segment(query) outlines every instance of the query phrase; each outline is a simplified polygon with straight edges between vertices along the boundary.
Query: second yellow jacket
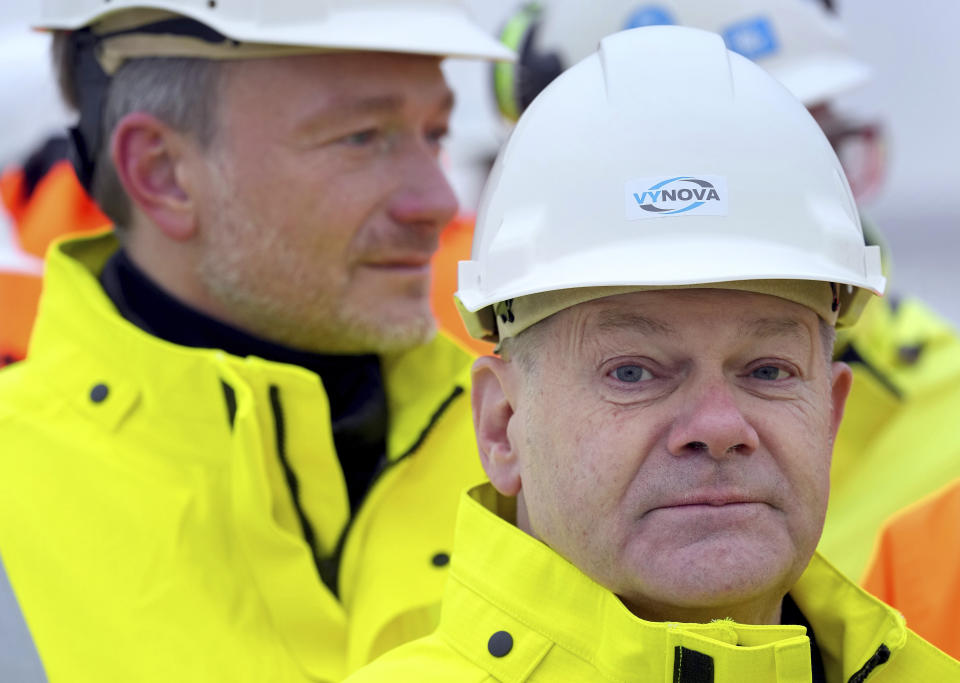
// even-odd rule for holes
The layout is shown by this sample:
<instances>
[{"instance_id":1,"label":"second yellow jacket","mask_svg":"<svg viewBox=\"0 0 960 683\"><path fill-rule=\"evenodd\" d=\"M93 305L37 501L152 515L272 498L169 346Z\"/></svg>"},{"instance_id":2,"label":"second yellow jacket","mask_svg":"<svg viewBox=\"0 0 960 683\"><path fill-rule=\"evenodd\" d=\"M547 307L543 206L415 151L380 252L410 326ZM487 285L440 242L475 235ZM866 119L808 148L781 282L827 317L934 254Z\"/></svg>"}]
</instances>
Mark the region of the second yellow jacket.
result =
<instances>
[{"instance_id":1,"label":"second yellow jacket","mask_svg":"<svg viewBox=\"0 0 960 683\"><path fill-rule=\"evenodd\" d=\"M351 520L345 484L333 443L326 395L317 375L298 367L170 344L147 334L119 316L96 279L116 243L112 236L65 243L50 254L43 298L28 360L0 372L0 559L0 594L12 587L13 601L0 600L1 623L20 623L50 683L335 681L389 648L429 632L436 622L451 546L458 491L484 478L475 451L467 388L470 356L444 338L405 354L382 359L389 411L388 460L355 518ZM339 558L338 596L320 580L317 565ZM306 542L295 499L316 536L319 563Z\"/></svg>"}]
</instances>

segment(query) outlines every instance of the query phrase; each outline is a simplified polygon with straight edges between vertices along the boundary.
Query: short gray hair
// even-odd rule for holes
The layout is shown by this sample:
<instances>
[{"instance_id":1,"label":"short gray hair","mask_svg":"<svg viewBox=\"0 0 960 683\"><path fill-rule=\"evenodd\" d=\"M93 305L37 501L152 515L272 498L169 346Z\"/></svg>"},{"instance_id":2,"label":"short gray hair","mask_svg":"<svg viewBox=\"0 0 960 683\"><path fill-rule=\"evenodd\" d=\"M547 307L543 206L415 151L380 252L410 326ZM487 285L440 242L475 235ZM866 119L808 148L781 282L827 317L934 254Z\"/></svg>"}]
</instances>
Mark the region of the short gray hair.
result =
<instances>
[{"instance_id":1,"label":"short gray hair","mask_svg":"<svg viewBox=\"0 0 960 683\"><path fill-rule=\"evenodd\" d=\"M500 342L497 352L505 360L509 362L515 362L526 375L534 373L539 366L538 359L540 350L543 345L543 336L556 318L555 314L539 321L524 330L520 334L507 338Z\"/></svg>"},{"instance_id":2,"label":"short gray hair","mask_svg":"<svg viewBox=\"0 0 960 683\"><path fill-rule=\"evenodd\" d=\"M92 184L92 196L103 212L119 227L128 226L131 216L131 206L110 157L110 143L113 130L121 119L128 114L139 111L149 113L179 132L190 136L203 147L209 146L217 131L217 106L222 68L214 59L150 57L127 60L112 76L102 111L100 148L95 151L97 163ZM78 111L80 101L77 84L74 79L75 48L68 31L56 31L53 40L53 59L61 93L68 106Z\"/></svg>"}]
</instances>

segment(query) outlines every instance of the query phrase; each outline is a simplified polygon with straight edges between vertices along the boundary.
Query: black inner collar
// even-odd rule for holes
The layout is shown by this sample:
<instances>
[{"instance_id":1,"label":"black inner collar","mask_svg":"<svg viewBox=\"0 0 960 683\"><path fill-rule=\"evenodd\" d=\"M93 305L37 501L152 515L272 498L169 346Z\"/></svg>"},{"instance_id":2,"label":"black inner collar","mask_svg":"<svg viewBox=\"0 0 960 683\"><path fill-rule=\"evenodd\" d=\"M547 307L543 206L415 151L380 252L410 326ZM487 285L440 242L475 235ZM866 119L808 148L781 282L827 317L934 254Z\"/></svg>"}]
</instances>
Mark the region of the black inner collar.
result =
<instances>
[{"instance_id":1,"label":"black inner collar","mask_svg":"<svg viewBox=\"0 0 960 683\"><path fill-rule=\"evenodd\" d=\"M297 350L259 338L208 316L175 299L156 284L120 249L111 256L101 273L100 282L122 316L143 330L166 341L188 347L219 349L240 357L255 356L268 360L300 366L319 374L328 397L334 442L346 482L351 509L355 511L370 485L378 466L386 453L387 407L379 357L375 355L328 355Z\"/></svg>"},{"instance_id":2,"label":"black inner collar","mask_svg":"<svg viewBox=\"0 0 960 683\"><path fill-rule=\"evenodd\" d=\"M812 683L826 683L825 671L822 657L812 627L791 596L787 593L782 602L781 625L797 625L804 626L807 630L807 635L810 641Z\"/></svg>"}]
</instances>

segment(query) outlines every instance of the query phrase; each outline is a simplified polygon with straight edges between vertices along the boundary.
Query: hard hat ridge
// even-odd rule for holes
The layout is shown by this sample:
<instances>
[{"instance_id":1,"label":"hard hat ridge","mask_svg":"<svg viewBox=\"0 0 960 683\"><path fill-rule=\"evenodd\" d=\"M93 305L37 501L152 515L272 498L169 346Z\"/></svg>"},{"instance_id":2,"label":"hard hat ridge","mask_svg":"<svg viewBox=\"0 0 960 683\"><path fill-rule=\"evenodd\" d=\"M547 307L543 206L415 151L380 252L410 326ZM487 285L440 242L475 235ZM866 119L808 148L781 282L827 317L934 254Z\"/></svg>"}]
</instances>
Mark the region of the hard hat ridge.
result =
<instances>
[{"instance_id":1,"label":"hard hat ridge","mask_svg":"<svg viewBox=\"0 0 960 683\"><path fill-rule=\"evenodd\" d=\"M833 14L809 0L663 0L648 4L627 0L606 0L602 3L587 4L577 0L549 0L545 2L523 4L505 24L501 37L504 43L517 49L519 57L515 64L495 65L495 95L501 111L508 120L515 120L536 93L560 73L590 54L602 37L624 29L656 25L678 25L704 29L722 36L728 48L760 64L787 86L795 96L810 107L862 85L870 78L870 68L852 55L841 25Z\"/></svg>"}]
</instances>

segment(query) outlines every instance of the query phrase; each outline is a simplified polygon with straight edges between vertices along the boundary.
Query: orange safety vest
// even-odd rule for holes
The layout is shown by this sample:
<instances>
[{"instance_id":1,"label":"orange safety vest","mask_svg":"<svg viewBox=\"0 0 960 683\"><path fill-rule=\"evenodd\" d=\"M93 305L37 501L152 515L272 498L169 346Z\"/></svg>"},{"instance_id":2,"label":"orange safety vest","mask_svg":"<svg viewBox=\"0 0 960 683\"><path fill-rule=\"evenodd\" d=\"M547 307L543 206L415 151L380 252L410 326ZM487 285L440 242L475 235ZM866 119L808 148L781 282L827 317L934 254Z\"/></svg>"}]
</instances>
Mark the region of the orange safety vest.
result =
<instances>
[{"instance_id":1,"label":"orange safety vest","mask_svg":"<svg viewBox=\"0 0 960 683\"><path fill-rule=\"evenodd\" d=\"M866 589L904 614L908 627L953 657L960 659L960 548L960 479L893 516L881 531L875 551L863 583Z\"/></svg>"},{"instance_id":2,"label":"orange safety vest","mask_svg":"<svg viewBox=\"0 0 960 683\"><path fill-rule=\"evenodd\" d=\"M474 217L461 215L454 219L441 233L439 247L432 260L433 281L431 295L433 312L441 329L456 339L459 343L475 353L483 355L492 353L493 344L471 338L464 326L456 307L453 296L457 289L458 261L470 260L474 226Z\"/></svg>"},{"instance_id":3,"label":"orange safety vest","mask_svg":"<svg viewBox=\"0 0 960 683\"><path fill-rule=\"evenodd\" d=\"M62 160L55 163L32 191L28 192L24 171L20 168L11 168L0 175L0 198L14 225L16 244L22 252L42 258L48 247L55 239L68 234L90 233L106 229L110 221L100 211L79 183L69 162ZM0 367L24 358L36 314L41 288L41 275L7 270L0 267Z\"/></svg>"}]
</instances>

